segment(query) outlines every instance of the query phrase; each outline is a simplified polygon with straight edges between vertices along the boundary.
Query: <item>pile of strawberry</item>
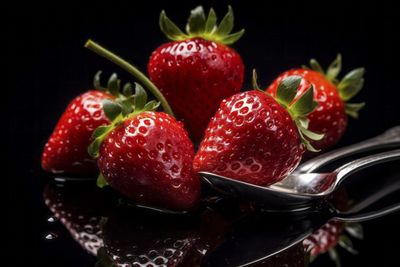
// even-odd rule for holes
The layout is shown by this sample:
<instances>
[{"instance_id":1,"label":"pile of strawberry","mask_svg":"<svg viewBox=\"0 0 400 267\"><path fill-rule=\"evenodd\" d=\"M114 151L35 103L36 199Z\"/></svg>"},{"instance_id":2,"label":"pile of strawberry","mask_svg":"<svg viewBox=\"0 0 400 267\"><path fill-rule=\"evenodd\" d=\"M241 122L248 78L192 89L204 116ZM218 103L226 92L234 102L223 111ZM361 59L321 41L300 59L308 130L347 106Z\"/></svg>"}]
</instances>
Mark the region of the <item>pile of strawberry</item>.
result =
<instances>
[{"instance_id":1,"label":"pile of strawberry","mask_svg":"<svg viewBox=\"0 0 400 267\"><path fill-rule=\"evenodd\" d=\"M167 16L163 10L160 16L160 28L171 41L162 45L153 52L148 63L149 78L129 63L89 39L85 46L118 65L133 75L138 83L122 85L116 74L111 75L106 87L101 85L100 72L95 75L94 88L75 98L66 109L45 146L42 158L42 168L48 172L75 175L94 175L100 173L96 183L100 186L108 185L138 204L177 210L188 210L193 208L199 200L201 187L198 171L207 171L261 186L266 186L278 182L294 170L301 160L305 151L318 152L335 144L345 131L348 122L347 115L356 117L364 104L346 103L362 88L364 70L360 68L352 71L339 80L338 75L341 69L341 59L340 54L325 72L314 59L308 67L289 70L278 76L266 90L259 88L254 71L252 90L243 91L244 64L239 54L228 46L242 37L244 30L232 33L234 17L231 7L219 23L213 9L206 15L202 7L196 7L191 13L186 26L186 32L181 31ZM152 94L156 100L148 101L146 90ZM199 144L196 154L193 143Z\"/></svg>"}]
</instances>

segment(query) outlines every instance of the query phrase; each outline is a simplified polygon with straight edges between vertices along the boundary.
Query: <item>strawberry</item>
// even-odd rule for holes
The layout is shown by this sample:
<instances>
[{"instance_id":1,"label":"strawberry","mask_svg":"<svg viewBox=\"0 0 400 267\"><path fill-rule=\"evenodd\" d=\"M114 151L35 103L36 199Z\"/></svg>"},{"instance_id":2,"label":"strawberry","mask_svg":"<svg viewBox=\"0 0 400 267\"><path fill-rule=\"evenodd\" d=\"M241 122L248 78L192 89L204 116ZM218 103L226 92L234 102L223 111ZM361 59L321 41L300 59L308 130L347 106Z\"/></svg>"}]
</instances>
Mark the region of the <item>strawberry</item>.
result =
<instances>
[{"instance_id":1,"label":"strawberry","mask_svg":"<svg viewBox=\"0 0 400 267\"><path fill-rule=\"evenodd\" d=\"M161 45L152 53L148 66L149 77L165 96L179 119L183 120L185 126L193 140L200 141L209 120L218 108L218 103L223 99L239 92L243 82L244 66L240 55L234 50L226 46L235 42L244 34L244 30L232 34L234 17L231 6L227 13L217 27L216 20L216 15L212 7L206 19L203 7L200 6L192 10L186 26L186 33L182 32L166 15L162 10L160 17L160 26L162 31L172 42Z\"/></svg>"},{"instance_id":2,"label":"strawberry","mask_svg":"<svg viewBox=\"0 0 400 267\"><path fill-rule=\"evenodd\" d=\"M336 246L344 229L344 223L336 221L330 221L317 230L303 241L304 246L306 251L310 251L311 256L314 257L318 255L318 254L322 254L327 252Z\"/></svg>"},{"instance_id":3,"label":"strawberry","mask_svg":"<svg viewBox=\"0 0 400 267\"><path fill-rule=\"evenodd\" d=\"M89 153L93 156L98 158L98 164L101 174L98 180L99 185L106 183L121 193L140 204L149 205L173 209L188 209L194 206L199 196L200 184L198 176L193 172L192 165L194 154L193 146L182 124L166 113L155 111L159 105L155 100L147 103L147 94L141 86L136 83L136 93L134 97L133 110L131 105L125 102L119 103L108 100L102 103L105 113L112 123L106 126L100 126L93 134L93 141L89 148Z\"/></svg>"},{"instance_id":4,"label":"strawberry","mask_svg":"<svg viewBox=\"0 0 400 267\"><path fill-rule=\"evenodd\" d=\"M110 199L100 192L98 188L88 188L80 186L77 190L68 190L68 188L47 185L44 190L43 195L44 201L55 217L64 225L74 240L80 244L86 251L93 255L96 255L99 248L103 246L101 223L101 220L111 208Z\"/></svg>"},{"instance_id":5,"label":"strawberry","mask_svg":"<svg viewBox=\"0 0 400 267\"><path fill-rule=\"evenodd\" d=\"M269 185L282 179L290 173L300 162L304 149L303 144L309 149L313 149L306 137L310 139L319 139L323 137L307 130L308 120L304 117L315 108L316 104L313 100L313 89L311 85L298 100L293 101L301 81L300 77L292 76L282 80L280 84L275 98L262 91L254 90L236 94L222 102L219 109L211 120L206 131L205 136L194 159L194 167L196 171L203 171L210 172L258 185Z\"/></svg>"},{"instance_id":6,"label":"strawberry","mask_svg":"<svg viewBox=\"0 0 400 267\"><path fill-rule=\"evenodd\" d=\"M102 109L102 101L106 99L114 99L120 96L118 92L118 77L113 73L108 82L108 88L103 88L100 84L100 71L95 75L94 84L95 90L90 90L73 99L64 112L44 148L41 163L44 170L54 173L61 173L89 175L97 173L97 168L96 163L87 152L87 148L91 141L91 136L94 130L99 126L108 124L109 122Z\"/></svg>"},{"instance_id":7,"label":"strawberry","mask_svg":"<svg viewBox=\"0 0 400 267\"><path fill-rule=\"evenodd\" d=\"M335 144L343 134L347 126L347 115L357 119L358 112L366 103L346 103L360 91L363 85L364 81L363 75L365 71L363 68L357 68L345 75L341 81L337 80L337 76L341 70L342 62L340 53L335 60L331 63L325 73L317 61L313 59L310 61L311 69L305 67L298 69L293 69L285 72L278 76L266 90L272 95L276 95L278 84L286 77L293 75L297 75L303 77L307 82L301 85L298 91L298 97L308 88L310 83L314 86L314 99L318 104L318 108L306 117L310 120L309 129L314 132L325 134L325 139L311 141L311 144L317 149L325 149Z\"/></svg>"}]
</instances>

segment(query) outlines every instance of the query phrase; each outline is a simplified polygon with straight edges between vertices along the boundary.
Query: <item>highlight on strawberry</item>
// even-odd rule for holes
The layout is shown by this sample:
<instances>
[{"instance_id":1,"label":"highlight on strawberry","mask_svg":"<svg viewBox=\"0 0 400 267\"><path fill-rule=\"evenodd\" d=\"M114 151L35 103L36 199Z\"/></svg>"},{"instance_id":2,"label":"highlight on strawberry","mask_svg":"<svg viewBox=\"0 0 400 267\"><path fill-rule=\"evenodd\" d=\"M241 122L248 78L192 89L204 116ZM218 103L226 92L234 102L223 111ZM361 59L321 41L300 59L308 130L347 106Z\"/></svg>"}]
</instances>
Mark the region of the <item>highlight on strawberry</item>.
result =
<instances>
[{"instance_id":1,"label":"highlight on strawberry","mask_svg":"<svg viewBox=\"0 0 400 267\"><path fill-rule=\"evenodd\" d=\"M358 118L358 112L364 107L365 103L348 103L362 88L364 83L363 76L365 72L365 68L357 68L351 71L340 80L337 78L342 68L342 58L339 53L337 57L331 64L325 72L316 59L311 59L310 64L310 68L306 67L287 71L278 76L267 89L267 92L272 95L276 95L279 83L286 77L293 75L301 76L305 79L298 91L297 98L312 84L314 88L314 99L318 104L318 108L306 116L310 120L309 129L314 132L325 134L325 139L310 141L315 148L322 150L326 149L335 144L345 132L348 121L347 115L353 118Z\"/></svg>"},{"instance_id":2,"label":"highlight on strawberry","mask_svg":"<svg viewBox=\"0 0 400 267\"><path fill-rule=\"evenodd\" d=\"M201 5L192 10L187 23L185 33L168 18L165 11L161 12L159 21L161 30L171 42L166 43L157 48L151 55L148 65L149 77L165 96L176 114L177 118L183 121L193 141L199 142L203 136L209 120L218 108L219 101L240 91L243 83L244 67L241 57L237 52L228 46L240 39L244 33L244 29L233 33L234 19L233 10L229 5L227 13L218 24L215 10L210 8L207 17Z\"/></svg>"},{"instance_id":3,"label":"highlight on strawberry","mask_svg":"<svg viewBox=\"0 0 400 267\"><path fill-rule=\"evenodd\" d=\"M301 159L304 151L304 147L311 151L315 151L310 142L312 140L321 140L323 136L308 130L309 120L305 117L316 108L317 104L313 99L313 86L311 85L299 98L295 99L299 87L303 79L298 76L290 76L280 81L275 98L265 92L258 89L258 85L254 82L254 90L236 94L222 101L218 110L210 122L206 131L205 136L194 159L194 167L196 171L206 171L257 185L267 186L279 181L288 175L297 166ZM254 71L254 81L257 79Z\"/></svg>"},{"instance_id":4,"label":"highlight on strawberry","mask_svg":"<svg viewBox=\"0 0 400 267\"><path fill-rule=\"evenodd\" d=\"M100 80L101 70L94 77L93 89L82 94L72 100L62 115L47 142L44 148L42 155L41 163L44 170L53 173L63 173L75 175L96 175L98 171L96 163L87 152L87 148L91 141L91 136L93 132L97 127L108 124L109 120L104 114L102 106L105 99L121 99L126 96L119 92L119 88L118 79L116 73L112 74L108 81L107 87L101 87Z\"/></svg>"},{"instance_id":5,"label":"highlight on strawberry","mask_svg":"<svg viewBox=\"0 0 400 267\"><path fill-rule=\"evenodd\" d=\"M90 155L97 159L100 173L97 183L100 186L109 185L138 204L147 205L163 208L182 210L190 209L196 204L200 193L200 181L198 176L193 170L192 163L194 155L194 148L182 124L166 113L156 111L160 103L154 100L147 102L147 94L139 84L135 84L135 95L123 102L108 100L103 101L104 112L111 123L97 128L93 134L93 141L88 149ZM128 91L132 91L132 86L128 84L123 87Z\"/></svg>"}]
</instances>

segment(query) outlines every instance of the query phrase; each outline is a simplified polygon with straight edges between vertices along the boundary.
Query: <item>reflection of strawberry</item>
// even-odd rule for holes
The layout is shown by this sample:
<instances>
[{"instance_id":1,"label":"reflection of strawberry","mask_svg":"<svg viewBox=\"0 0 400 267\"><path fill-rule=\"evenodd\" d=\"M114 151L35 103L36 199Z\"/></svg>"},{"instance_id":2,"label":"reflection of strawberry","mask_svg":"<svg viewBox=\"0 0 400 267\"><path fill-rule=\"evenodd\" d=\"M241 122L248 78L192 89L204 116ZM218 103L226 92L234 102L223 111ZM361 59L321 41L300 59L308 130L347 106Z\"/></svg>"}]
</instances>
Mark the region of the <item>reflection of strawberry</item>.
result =
<instances>
[{"instance_id":1,"label":"reflection of strawberry","mask_svg":"<svg viewBox=\"0 0 400 267\"><path fill-rule=\"evenodd\" d=\"M151 205L173 209L188 209L194 206L198 199L200 191L200 180L193 170L192 165L194 154L193 146L182 124L166 113L153 111L159 106L154 100L147 103L147 96L142 86L136 85L136 92L134 100L134 111L131 105L121 105L110 100L104 106L105 113L113 123L97 128L93 135L94 140L88 149L92 156L98 157L98 164L101 174L99 182L107 182L115 189L140 204Z\"/></svg>"},{"instance_id":2,"label":"reflection of strawberry","mask_svg":"<svg viewBox=\"0 0 400 267\"><path fill-rule=\"evenodd\" d=\"M355 104L347 102L361 90L364 82L363 76L364 72L363 68L356 69L350 72L340 81L336 78L341 69L341 57L339 54L335 61L331 64L325 73L320 65L314 60L311 60L311 69L305 68L289 70L278 76L266 91L275 96L279 82L286 77L293 75L297 75L303 77L305 82L299 87L298 95L302 94L309 86L310 82L314 88L314 99L318 104L318 108L307 116L310 121L309 129L314 132L325 134L325 138L321 140L311 142L316 149L324 149L336 143L343 134L347 125L347 118L346 114L354 118L358 118L358 112L364 105L364 103Z\"/></svg>"},{"instance_id":3,"label":"reflection of strawberry","mask_svg":"<svg viewBox=\"0 0 400 267\"><path fill-rule=\"evenodd\" d=\"M331 221L326 224L316 231L306 239L303 242L305 249L311 253L311 256L315 256L319 254L323 254L336 246L342 233L345 225L341 222Z\"/></svg>"},{"instance_id":4,"label":"reflection of strawberry","mask_svg":"<svg viewBox=\"0 0 400 267\"><path fill-rule=\"evenodd\" d=\"M218 26L215 13L212 8L207 19L201 6L192 10L186 27L187 33L183 33L166 15L164 11L160 14L160 26L165 35L173 41L162 45L153 52L148 65L148 70L150 78L166 97L178 117L182 119L189 133L196 141L200 141L209 120L217 109L221 100L238 92L242 87L244 68L240 55L235 51L227 46L238 40L243 35L244 29L236 33L231 33L233 26L233 12L231 8Z\"/></svg>"},{"instance_id":5,"label":"reflection of strawberry","mask_svg":"<svg viewBox=\"0 0 400 267\"><path fill-rule=\"evenodd\" d=\"M55 217L64 225L71 235L85 250L94 255L96 255L99 248L103 246L103 241L101 237L102 232L100 223L101 219L107 212L108 208L111 204L110 199L106 199L104 195L96 188L88 188L73 190L68 190L66 189L48 185L45 189L43 195L45 203L52 212L54 217Z\"/></svg>"},{"instance_id":6,"label":"reflection of strawberry","mask_svg":"<svg viewBox=\"0 0 400 267\"><path fill-rule=\"evenodd\" d=\"M307 130L307 121L304 117L316 107L313 98L313 90L311 86L297 101L293 101L301 81L300 77L292 76L283 80L279 87L277 97L274 98L262 91L254 90L237 94L223 101L215 115L210 122L194 161L194 167L196 171L204 171L218 174L258 185L268 185L276 182L287 176L300 162L304 150L303 143L310 149L312 148L306 138L317 139L323 138Z\"/></svg>"},{"instance_id":7,"label":"reflection of strawberry","mask_svg":"<svg viewBox=\"0 0 400 267\"><path fill-rule=\"evenodd\" d=\"M91 141L91 135L96 128L109 122L102 109L102 102L106 99L113 99L119 95L118 90L118 80L115 74L112 75L108 83L108 89L101 87L99 81L101 71L96 74L94 87L98 90L91 90L77 97L70 103L57 124L44 149L42 156L42 166L45 171L56 173L81 174L96 174L97 170L95 162L87 152L87 148Z\"/></svg>"},{"instance_id":8,"label":"reflection of strawberry","mask_svg":"<svg viewBox=\"0 0 400 267\"><path fill-rule=\"evenodd\" d=\"M250 266L257 267L306 267L308 266L305 261L305 255L303 246L300 244L292 247L281 252L262 261L254 264Z\"/></svg>"}]
</instances>

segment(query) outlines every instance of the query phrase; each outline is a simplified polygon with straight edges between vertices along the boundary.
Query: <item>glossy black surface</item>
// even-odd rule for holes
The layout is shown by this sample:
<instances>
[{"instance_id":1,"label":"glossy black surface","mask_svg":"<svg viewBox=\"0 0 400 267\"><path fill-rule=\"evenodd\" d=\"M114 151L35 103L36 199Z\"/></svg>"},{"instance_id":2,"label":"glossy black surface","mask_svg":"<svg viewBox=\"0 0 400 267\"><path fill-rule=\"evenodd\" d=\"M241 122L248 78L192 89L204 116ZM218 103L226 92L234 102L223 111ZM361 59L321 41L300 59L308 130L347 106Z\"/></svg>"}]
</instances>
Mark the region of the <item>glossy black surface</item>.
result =
<instances>
[{"instance_id":1,"label":"glossy black surface","mask_svg":"<svg viewBox=\"0 0 400 267\"><path fill-rule=\"evenodd\" d=\"M183 24L190 9L201 2L163 1L147 1L139 5L127 1L119 3L109 3L104 5L98 2L86 7L81 3L46 3L11 4L5 12L7 30L4 35L9 46L4 55L9 56L7 82L4 89L7 98L4 115L7 124L2 132L6 132L5 175L8 201L7 220L4 266L94 266L97 259L82 248L71 236L60 220L48 221L52 214L44 202L43 191L48 181L40 169L40 157L43 145L68 101L88 87L96 70L102 69L106 72L118 71L124 80L129 79L128 75L83 48L83 44L87 38L91 37L122 55L143 69L152 50L165 40L158 29L158 14L163 7L178 23ZM367 70L365 88L355 100L368 102L359 120L351 120L346 134L338 146L349 144L374 136L395 125L400 124L398 99L400 95L398 88L398 63L395 59L398 54L397 44L398 39L397 8L389 2L335 2L325 3L268 1L263 6L257 1L230 1L235 11L237 29L244 26L248 32L234 47L241 53L246 64L246 84L250 85L250 70L255 66L258 70L260 83L265 87L279 73L288 68L306 63L310 57L316 57L324 65L328 64L339 51L343 53L345 73L353 67L365 66ZM343 266L398 266L398 257L400 230L400 214L395 214L384 218L364 223L365 238L364 242L354 241L360 255L354 257L339 248ZM95 204L96 208L89 208L92 217L108 215L107 210L108 201L99 205L90 202L90 196L81 201L73 196L73 207L78 209ZM201 224L194 230L179 229L179 238L190 240L198 238L199 229L214 230ZM296 247L272 260L271 266L282 266L293 254L298 255L300 249ZM226 10L226 3L203 1L206 7L213 5L220 14ZM318 258L313 266L334 266L327 257ZM109 225L118 225L123 231L125 218L116 217ZM153 232L156 237L163 236L157 232L167 233L168 224L161 228L155 227ZM374 187L375 183L373 179L363 185L366 189ZM119 244L131 246L134 239L129 238L127 243ZM217 233L222 233L221 228L216 227ZM93 223L99 223L98 219L93 219ZM99 242L94 238L93 243Z\"/></svg>"}]
</instances>

